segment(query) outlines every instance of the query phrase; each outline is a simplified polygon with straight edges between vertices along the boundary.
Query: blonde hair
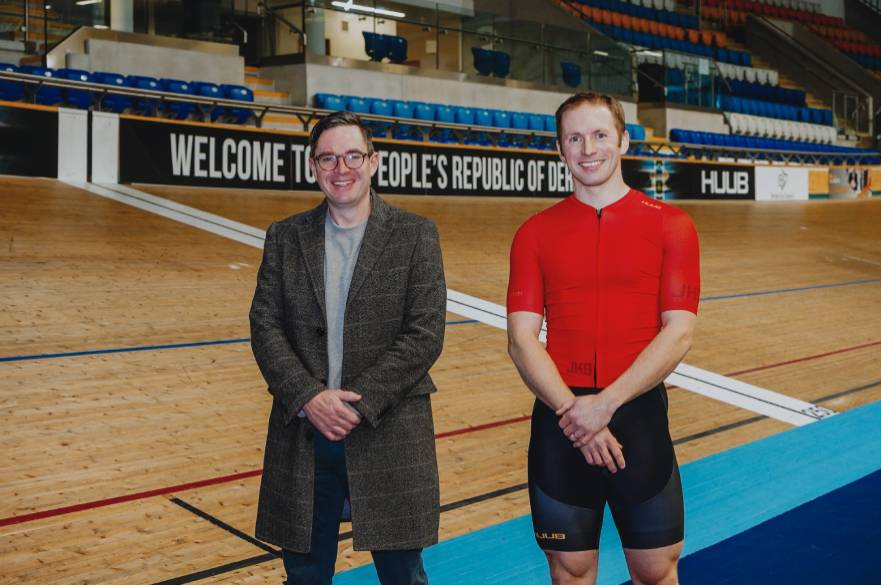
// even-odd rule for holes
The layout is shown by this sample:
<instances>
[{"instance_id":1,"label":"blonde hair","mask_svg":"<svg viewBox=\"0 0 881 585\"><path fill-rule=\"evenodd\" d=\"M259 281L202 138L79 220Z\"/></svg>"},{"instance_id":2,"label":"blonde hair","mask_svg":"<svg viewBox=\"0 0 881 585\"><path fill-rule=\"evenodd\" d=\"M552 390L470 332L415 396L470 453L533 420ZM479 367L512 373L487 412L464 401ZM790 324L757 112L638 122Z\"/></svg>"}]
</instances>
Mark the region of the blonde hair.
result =
<instances>
[{"instance_id":1,"label":"blonde hair","mask_svg":"<svg viewBox=\"0 0 881 585\"><path fill-rule=\"evenodd\" d=\"M620 146L626 128L624 111L620 101L610 95L592 92L581 92L571 96L559 106L555 114L557 131L557 137L558 141L562 142L561 130L562 128L562 118L565 112L583 104L589 104L593 105L604 106L612 113L616 128L618 132L618 142Z\"/></svg>"}]
</instances>

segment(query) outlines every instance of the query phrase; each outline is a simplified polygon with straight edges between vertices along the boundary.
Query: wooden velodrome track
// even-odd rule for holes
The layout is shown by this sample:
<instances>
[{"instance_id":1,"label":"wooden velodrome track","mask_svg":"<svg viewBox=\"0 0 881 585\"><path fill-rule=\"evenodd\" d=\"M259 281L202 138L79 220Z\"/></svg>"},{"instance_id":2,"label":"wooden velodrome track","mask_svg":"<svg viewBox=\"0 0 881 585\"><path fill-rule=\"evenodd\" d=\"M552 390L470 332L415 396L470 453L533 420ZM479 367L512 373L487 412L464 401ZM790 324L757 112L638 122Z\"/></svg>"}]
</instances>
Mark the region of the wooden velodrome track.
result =
<instances>
[{"instance_id":1,"label":"wooden velodrome track","mask_svg":"<svg viewBox=\"0 0 881 585\"><path fill-rule=\"evenodd\" d=\"M281 583L282 563L251 541L269 398L250 352L247 314L261 255L259 250L95 195L57 181L0 177L0 277L0 442L0 583ZM703 297L698 334L687 363L842 412L881 397L881 200L790 203L722 202L678 202L696 221L702 244ZM444 353L432 372L440 390L434 400L442 492L442 540L527 513L525 461L531 398L505 354L505 332L449 314ZM546 199L398 197L387 200L432 218L439 225L449 288L504 304L508 248L515 229L528 216L554 202ZM687 462L791 428L787 424L680 389L671 389L671 425L680 461ZM137 186L142 190L264 230L273 221L316 204L315 194ZM369 562L369 555L351 550L351 540L342 535L339 569Z\"/></svg>"}]
</instances>

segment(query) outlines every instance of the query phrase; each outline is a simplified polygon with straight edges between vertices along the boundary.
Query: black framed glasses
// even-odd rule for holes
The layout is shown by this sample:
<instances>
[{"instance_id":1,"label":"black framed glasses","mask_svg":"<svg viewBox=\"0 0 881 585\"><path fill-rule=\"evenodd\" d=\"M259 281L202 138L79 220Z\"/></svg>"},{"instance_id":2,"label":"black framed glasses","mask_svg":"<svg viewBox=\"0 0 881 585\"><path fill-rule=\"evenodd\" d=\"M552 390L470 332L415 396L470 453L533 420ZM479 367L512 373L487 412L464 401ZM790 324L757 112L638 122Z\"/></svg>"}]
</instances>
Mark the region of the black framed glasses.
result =
<instances>
[{"instance_id":1,"label":"black framed glasses","mask_svg":"<svg viewBox=\"0 0 881 585\"><path fill-rule=\"evenodd\" d=\"M331 171L337 168L339 159L343 160L346 167L353 170L357 169L363 166L365 160L369 153L357 151L350 151L340 155L329 153L320 154L314 157L318 165L322 170Z\"/></svg>"}]
</instances>

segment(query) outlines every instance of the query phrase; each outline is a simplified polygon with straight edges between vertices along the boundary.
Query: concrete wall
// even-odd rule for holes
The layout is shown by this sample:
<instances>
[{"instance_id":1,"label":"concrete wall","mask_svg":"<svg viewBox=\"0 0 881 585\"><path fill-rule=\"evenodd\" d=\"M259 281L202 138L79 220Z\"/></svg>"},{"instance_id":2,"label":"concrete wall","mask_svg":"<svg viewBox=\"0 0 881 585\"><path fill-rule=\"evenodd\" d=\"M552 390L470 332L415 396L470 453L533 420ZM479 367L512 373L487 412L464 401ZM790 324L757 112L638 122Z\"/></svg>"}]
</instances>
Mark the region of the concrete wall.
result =
<instances>
[{"instance_id":1,"label":"concrete wall","mask_svg":"<svg viewBox=\"0 0 881 585\"><path fill-rule=\"evenodd\" d=\"M845 14L844 0L810 0L817 3L820 7L820 11L825 14L836 17L844 18Z\"/></svg>"},{"instance_id":2,"label":"concrete wall","mask_svg":"<svg viewBox=\"0 0 881 585\"><path fill-rule=\"evenodd\" d=\"M639 106L639 119L642 124L653 128L655 136L669 138L670 129L677 128L727 134L731 131L725 121L722 113L693 109L679 108L669 105L656 105Z\"/></svg>"},{"instance_id":3,"label":"concrete wall","mask_svg":"<svg viewBox=\"0 0 881 585\"><path fill-rule=\"evenodd\" d=\"M0 62L7 63L15 65L19 65L21 57L25 56L25 48L23 43L16 41L0 40Z\"/></svg>"},{"instance_id":4,"label":"concrete wall","mask_svg":"<svg viewBox=\"0 0 881 585\"><path fill-rule=\"evenodd\" d=\"M204 81L218 83L244 84L244 59L240 56L211 54L199 51L145 45L91 38L86 41L86 52L84 56L78 56L74 53L68 53L67 60L69 66L76 66L92 71L105 71L149 76L159 78L173 78L189 81Z\"/></svg>"},{"instance_id":5,"label":"concrete wall","mask_svg":"<svg viewBox=\"0 0 881 585\"><path fill-rule=\"evenodd\" d=\"M261 68L261 75L275 80L277 89L290 92L293 105L312 105L312 98L317 93L343 94L429 102L454 105L548 114L553 114L561 102L572 94L566 92L538 90L456 78L447 78L414 74L412 68L400 67L401 72L392 71L396 67L386 66L387 71L309 63ZM627 122L637 122L637 105L626 101L624 107Z\"/></svg>"}]
</instances>

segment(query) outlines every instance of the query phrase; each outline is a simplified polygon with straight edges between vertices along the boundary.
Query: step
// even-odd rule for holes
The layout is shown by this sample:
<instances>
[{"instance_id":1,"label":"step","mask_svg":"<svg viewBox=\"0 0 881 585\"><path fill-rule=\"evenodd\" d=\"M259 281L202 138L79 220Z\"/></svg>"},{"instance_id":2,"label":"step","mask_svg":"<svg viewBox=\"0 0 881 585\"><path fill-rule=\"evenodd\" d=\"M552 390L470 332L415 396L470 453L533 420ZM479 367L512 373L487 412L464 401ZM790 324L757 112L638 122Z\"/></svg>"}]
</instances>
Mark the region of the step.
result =
<instances>
[{"instance_id":1,"label":"step","mask_svg":"<svg viewBox=\"0 0 881 585\"><path fill-rule=\"evenodd\" d=\"M284 130L291 131L303 131L303 125L299 118L295 116L278 114L267 114L263 117L262 124L263 128Z\"/></svg>"},{"instance_id":2,"label":"step","mask_svg":"<svg viewBox=\"0 0 881 585\"><path fill-rule=\"evenodd\" d=\"M250 66L245 66L245 76L248 77L259 77L260 70L258 67Z\"/></svg>"},{"instance_id":3,"label":"step","mask_svg":"<svg viewBox=\"0 0 881 585\"><path fill-rule=\"evenodd\" d=\"M274 80L248 76L246 75L244 83L253 90L262 90L275 91L275 84Z\"/></svg>"},{"instance_id":4,"label":"step","mask_svg":"<svg viewBox=\"0 0 881 585\"><path fill-rule=\"evenodd\" d=\"M290 105L290 97L288 92L265 90L259 89L254 91L255 102L262 103L280 105Z\"/></svg>"}]
</instances>

